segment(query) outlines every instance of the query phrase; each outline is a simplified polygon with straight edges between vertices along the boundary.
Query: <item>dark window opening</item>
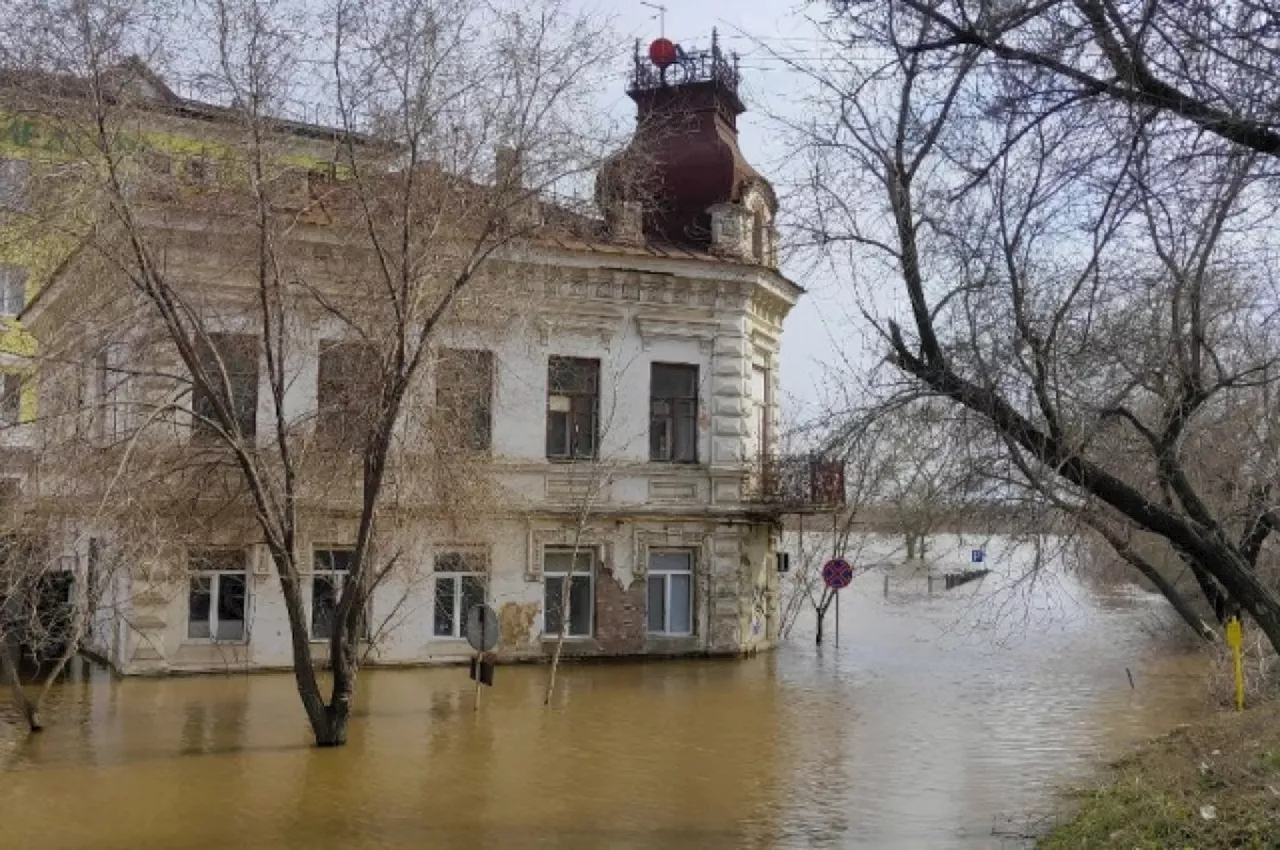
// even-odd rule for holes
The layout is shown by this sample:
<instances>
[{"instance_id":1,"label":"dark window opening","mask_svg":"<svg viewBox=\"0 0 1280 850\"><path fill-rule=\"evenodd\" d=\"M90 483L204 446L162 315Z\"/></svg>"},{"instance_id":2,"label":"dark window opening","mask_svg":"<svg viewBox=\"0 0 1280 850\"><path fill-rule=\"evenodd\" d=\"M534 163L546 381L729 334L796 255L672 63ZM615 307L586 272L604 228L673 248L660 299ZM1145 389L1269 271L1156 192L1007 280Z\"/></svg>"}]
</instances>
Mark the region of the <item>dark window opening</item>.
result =
<instances>
[{"instance_id":1,"label":"dark window opening","mask_svg":"<svg viewBox=\"0 0 1280 850\"><path fill-rule=\"evenodd\" d=\"M436 372L436 402L434 422L436 438L445 446L481 451L491 448L492 430L492 405L494 368L492 352L485 350L441 349Z\"/></svg>"},{"instance_id":2,"label":"dark window opening","mask_svg":"<svg viewBox=\"0 0 1280 850\"><path fill-rule=\"evenodd\" d=\"M593 459L597 457L599 430L599 360L553 356L549 359L548 378L549 387L547 414L547 457L561 459Z\"/></svg>"},{"instance_id":3,"label":"dark window opening","mask_svg":"<svg viewBox=\"0 0 1280 850\"><path fill-rule=\"evenodd\" d=\"M319 349L317 383L317 410L316 433L322 440L353 445L363 445L378 406L377 392L381 370L378 354L373 347L365 343L342 341L322 341Z\"/></svg>"},{"instance_id":4,"label":"dark window opening","mask_svg":"<svg viewBox=\"0 0 1280 850\"><path fill-rule=\"evenodd\" d=\"M661 364L654 363L651 370L651 409L650 460L663 462L696 463L698 459L697 445L698 431L698 369L697 365Z\"/></svg>"},{"instance_id":5,"label":"dark window opening","mask_svg":"<svg viewBox=\"0 0 1280 850\"><path fill-rule=\"evenodd\" d=\"M192 409L195 416L192 433L198 437L211 437L217 435L217 427L232 429L241 437L253 437L256 433L258 398L258 349L256 337L247 335L213 333L197 343L197 358L207 386L196 381L193 391ZM219 415L219 407L230 414L232 421L228 423Z\"/></svg>"}]
</instances>

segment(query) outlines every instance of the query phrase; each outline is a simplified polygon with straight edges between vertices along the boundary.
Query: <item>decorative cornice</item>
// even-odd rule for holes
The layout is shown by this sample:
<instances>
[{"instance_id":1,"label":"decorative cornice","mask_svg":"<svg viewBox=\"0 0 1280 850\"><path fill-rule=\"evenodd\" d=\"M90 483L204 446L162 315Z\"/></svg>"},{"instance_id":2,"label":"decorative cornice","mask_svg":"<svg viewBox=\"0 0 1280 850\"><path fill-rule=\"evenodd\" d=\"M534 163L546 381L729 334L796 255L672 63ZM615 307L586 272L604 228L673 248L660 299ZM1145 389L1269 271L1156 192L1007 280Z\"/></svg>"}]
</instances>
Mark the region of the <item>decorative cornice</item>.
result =
<instances>
[{"instance_id":1,"label":"decorative cornice","mask_svg":"<svg viewBox=\"0 0 1280 850\"><path fill-rule=\"evenodd\" d=\"M672 340L697 341L704 352L710 353L720 324L716 319L693 316L678 317L674 316L658 317L641 315L636 317L636 324L645 350L649 350L655 340L667 339Z\"/></svg>"}]
</instances>

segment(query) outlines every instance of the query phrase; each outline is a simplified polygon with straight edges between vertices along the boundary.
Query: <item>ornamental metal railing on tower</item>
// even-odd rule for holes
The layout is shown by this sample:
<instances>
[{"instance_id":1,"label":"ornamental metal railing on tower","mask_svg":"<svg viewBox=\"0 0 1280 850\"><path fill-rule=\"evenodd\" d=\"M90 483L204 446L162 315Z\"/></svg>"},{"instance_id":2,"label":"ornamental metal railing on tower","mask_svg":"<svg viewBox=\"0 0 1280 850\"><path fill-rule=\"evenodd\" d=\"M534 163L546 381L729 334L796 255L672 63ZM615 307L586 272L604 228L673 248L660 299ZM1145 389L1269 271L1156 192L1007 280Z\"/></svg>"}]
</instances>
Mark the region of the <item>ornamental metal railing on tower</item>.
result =
<instances>
[{"instance_id":1,"label":"ornamental metal railing on tower","mask_svg":"<svg viewBox=\"0 0 1280 850\"><path fill-rule=\"evenodd\" d=\"M717 32L713 31L711 48L702 50L684 48L664 38L653 41L647 53L642 51L640 40L636 42L633 72L629 87L632 92L647 91L666 87L705 82L719 83L737 94L740 78L738 58L736 54L726 54L720 48Z\"/></svg>"}]
</instances>

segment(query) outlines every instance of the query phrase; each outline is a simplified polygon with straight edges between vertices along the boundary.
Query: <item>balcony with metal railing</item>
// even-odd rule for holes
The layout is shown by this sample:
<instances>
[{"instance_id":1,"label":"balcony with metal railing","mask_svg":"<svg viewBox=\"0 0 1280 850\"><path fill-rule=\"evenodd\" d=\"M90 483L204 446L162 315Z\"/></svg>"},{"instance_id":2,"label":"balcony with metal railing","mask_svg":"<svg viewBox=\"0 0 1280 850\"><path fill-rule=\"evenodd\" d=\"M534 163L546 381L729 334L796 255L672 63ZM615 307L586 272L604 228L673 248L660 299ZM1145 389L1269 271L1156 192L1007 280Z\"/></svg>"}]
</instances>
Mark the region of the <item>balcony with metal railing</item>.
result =
<instances>
[{"instance_id":1,"label":"balcony with metal railing","mask_svg":"<svg viewBox=\"0 0 1280 850\"><path fill-rule=\"evenodd\" d=\"M820 513L838 510L845 505L845 462L813 454L795 455L765 455L753 463L744 501L781 513Z\"/></svg>"}]
</instances>

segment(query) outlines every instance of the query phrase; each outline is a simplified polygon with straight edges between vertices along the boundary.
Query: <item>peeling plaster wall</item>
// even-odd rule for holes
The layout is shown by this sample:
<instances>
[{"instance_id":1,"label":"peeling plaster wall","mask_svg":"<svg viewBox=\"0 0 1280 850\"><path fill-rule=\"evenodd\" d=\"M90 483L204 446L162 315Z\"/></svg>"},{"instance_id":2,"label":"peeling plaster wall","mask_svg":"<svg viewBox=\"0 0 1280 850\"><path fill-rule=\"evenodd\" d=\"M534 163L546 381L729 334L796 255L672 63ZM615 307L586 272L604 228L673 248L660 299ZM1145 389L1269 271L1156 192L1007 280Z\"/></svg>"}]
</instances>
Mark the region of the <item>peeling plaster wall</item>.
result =
<instances>
[{"instance_id":1,"label":"peeling plaster wall","mask_svg":"<svg viewBox=\"0 0 1280 850\"><path fill-rule=\"evenodd\" d=\"M591 638L566 640L565 656L738 654L772 646L776 638L776 577L771 570L773 544L768 527L668 521L619 522L584 543L600 556L595 584L595 630ZM547 657L555 643L542 635L543 585L540 560L543 543L530 548L531 526L520 519L486 523L484 538L459 539L456 535L434 539L426 535L401 542L399 565L375 591L370 612L375 627L392 618L373 650L369 662L386 665L461 662L473 654L464 640L433 635L434 577L432 570L435 553L464 544L489 547L492 562L488 602L498 613L502 633L496 655L504 661ZM140 565L116 601L131 623L117 634L116 623L104 623L101 651L124 674L287 668L291 664L290 634L279 581L273 570L249 575L248 642L215 644L186 638L187 587L181 547L177 547ZM646 574L642 563L649 547L688 548L695 553L694 635L685 637L646 634ZM312 587L310 575L303 577L303 602L309 611ZM323 661L328 646L322 641L312 643L313 657ZM229 529L213 542L233 541L238 535ZM548 521L531 532L550 531L555 525ZM337 531L329 531L323 540L330 543Z\"/></svg>"},{"instance_id":2,"label":"peeling plaster wall","mask_svg":"<svg viewBox=\"0 0 1280 850\"><path fill-rule=\"evenodd\" d=\"M777 318L748 293L765 285L756 279L702 279L686 266L667 274L567 266L516 269L529 286L532 309L514 320L499 339L477 328L451 327L438 339L441 346L490 348L495 354L492 469L502 505L460 529L428 516L408 520L398 533L402 559L371 599L371 622L388 627L370 655L374 664L403 664L464 661L473 653L464 640L434 636L435 555L453 546L487 547L490 560L489 603L500 613L500 658L510 660L545 658L553 644L542 637L543 584L541 554L547 545L569 545L584 486L600 475L608 476L588 514L587 544L597 552L595 634L566 642L567 655L629 655L738 654L771 647L776 641L776 590L770 530L750 523L742 489L761 442L752 431L760 401L776 399ZM187 593L182 550L178 548L155 564L138 570L121 603L132 623L107 655L125 672L286 668L291 662L289 631L280 585L272 567L252 572L249 584L248 643L211 645L186 639ZM601 456L598 462L554 463L545 458L547 358L555 354L601 360ZM651 463L648 454L649 382L653 363L691 363L699 366L699 464ZM652 547L689 549L695 553L693 636L647 635L647 552ZM291 335L286 418L305 421L313 410L319 342L341 330L319 321ZM342 546L355 538L351 524L329 520L307 532L305 542ZM245 545L262 537L252 523L225 527L207 545ZM771 394L753 385L753 365L768 364ZM303 606L310 611L312 581L303 576ZM327 648L323 641L313 643L313 655L322 659ZM271 431L264 405L259 431ZM421 393L433 397L429 373Z\"/></svg>"}]
</instances>

